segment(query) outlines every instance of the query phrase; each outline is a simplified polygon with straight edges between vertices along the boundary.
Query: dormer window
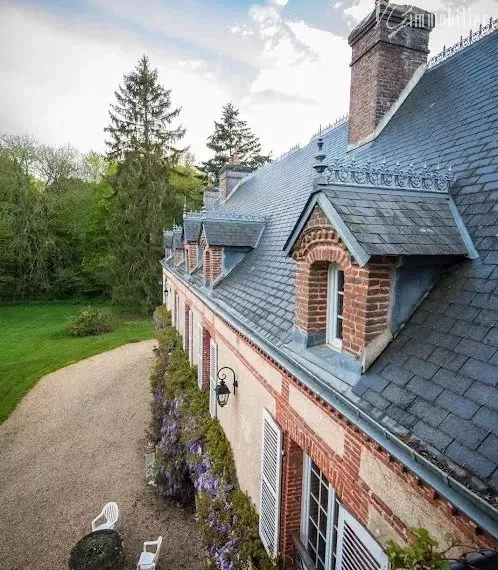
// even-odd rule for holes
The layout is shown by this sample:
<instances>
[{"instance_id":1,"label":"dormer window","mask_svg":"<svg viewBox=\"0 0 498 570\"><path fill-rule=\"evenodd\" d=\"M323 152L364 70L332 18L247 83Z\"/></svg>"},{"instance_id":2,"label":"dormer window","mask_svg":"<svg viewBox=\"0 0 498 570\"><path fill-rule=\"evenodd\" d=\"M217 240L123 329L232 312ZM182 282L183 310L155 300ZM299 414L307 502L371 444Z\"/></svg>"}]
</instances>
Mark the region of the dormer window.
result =
<instances>
[{"instance_id":1,"label":"dormer window","mask_svg":"<svg viewBox=\"0 0 498 570\"><path fill-rule=\"evenodd\" d=\"M344 273L337 265L333 264L329 266L328 275L328 290L327 307L327 344L338 350L342 349L343 329L344 288Z\"/></svg>"}]
</instances>

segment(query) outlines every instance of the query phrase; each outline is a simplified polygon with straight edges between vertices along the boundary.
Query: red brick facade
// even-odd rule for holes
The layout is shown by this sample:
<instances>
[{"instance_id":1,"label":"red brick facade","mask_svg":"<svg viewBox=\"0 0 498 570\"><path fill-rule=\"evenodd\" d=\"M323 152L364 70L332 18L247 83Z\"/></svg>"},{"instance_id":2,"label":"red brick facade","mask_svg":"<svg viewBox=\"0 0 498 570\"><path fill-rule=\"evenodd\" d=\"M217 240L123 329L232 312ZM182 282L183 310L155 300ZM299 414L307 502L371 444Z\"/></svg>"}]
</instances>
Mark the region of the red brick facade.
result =
<instances>
[{"instance_id":1,"label":"red brick facade","mask_svg":"<svg viewBox=\"0 0 498 570\"><path fill-rule=\"evenodd\" d=\"M397 260L379 259L360 269L320 208L316 206L306 226L293 249L293 257L296 262L296 328L308 334L325 333L327 320L327 303L328 271L330 264L335 264L344 272L343 349L357 358L375 338L388 329L388 325L392 277Z\"/></svg>"},{"instance_id":2,"label":"red brick facade","mask_svg":"<svg viewBox=\"0 0 498 570\"><path fill-rule=\"evenodd\" d=\"M198 247L197 243L185 243L185 251L186 267L189 272L193 271L197 266L197 255Z\"/></svg>"},{"instance_id":3,"label":"red brick facade","mask_svg":"<svg viewBox=\"0 0 498 570\"><path fill-rule=\"evenodd\" d=\"M181 249L174 249L174 256L173 261L175 265L176 265L180 264L183 258L183 250Z\"/></svg>"},{"instance_id":4,"label":"red brick facade","mask_svg":"<svg viewBox=\"0 0 498 570\"><path fill-rule=\"evenodd\" d=\"M204 245L203 254L203 270L204 280L206 284L213 284L222 273L223 253L223 248L218 246L211 246Z\"/></svg>"},{"instance_id":5,"label":"red brick facade","mask_svg":"<svg viewBox=\"0 0 498 570\"><path fill-rule=\"evenodd\" d=\"M392 7L387 7L386 15L378 23L376 14L372 14L369 23L357 27L349 37L349 42L352 47L351 82L349 122L349 144L357 144L372 134L379 123L389 110L409 83L417 69L427 62L429 35L433 25L418 27L408 25L408 17L402 13L397 17L391 13ZM400 30L393 35L393 26L400 24ZM424 21L427 25L431 20L429 13ZM379 13L383 13L386 7L380 7ZM407 25L402 26L403 18Z\"/></svg>"},{"instance_id":6,"label":"red brick facade","mask_svg":"<svg viewBox=\"0 0 498 570\"><path fill-rule=\"evenodd\" d=\"M221 318L224 326L237 336L236 343L212 326L209 310L195 292L176 282L173 277L173 286L184 296L204 327L203 350L203 389L209 389L209 348L211 336L219 343L223 343L252 375L251 381L259 382L275 400L275 419L283 431L283 453L280 526L280 551L285 570L291 570L293 555L293 544L292 535L300 531L303 466L303 454L309 455L322 471L336 492L337 499L360 523L367 527L372 510L400 536L409 539L414 538L409 528L360 476L361 455L368 452L392 473L392 479L406 488L405 497L406 501L419 500L444 521L444 531L454 534L461 544L469 545L476 549L497 547L498 543L446 500L441 497L428 485L387 452L338 411L306 387L250 340ZM334 421L344 433L344 451L340 454L333 450L309 425L309 418L300 416L290 402L291 391L304 395L316 407L317 413L323 413ZM264 375L249 362L242 352L242 344L264 359L267 364L280 373L282 382L280 392L270 385ZM244 470L244 465L237 465L237 470Z\"/></svg>"}]
</instances>

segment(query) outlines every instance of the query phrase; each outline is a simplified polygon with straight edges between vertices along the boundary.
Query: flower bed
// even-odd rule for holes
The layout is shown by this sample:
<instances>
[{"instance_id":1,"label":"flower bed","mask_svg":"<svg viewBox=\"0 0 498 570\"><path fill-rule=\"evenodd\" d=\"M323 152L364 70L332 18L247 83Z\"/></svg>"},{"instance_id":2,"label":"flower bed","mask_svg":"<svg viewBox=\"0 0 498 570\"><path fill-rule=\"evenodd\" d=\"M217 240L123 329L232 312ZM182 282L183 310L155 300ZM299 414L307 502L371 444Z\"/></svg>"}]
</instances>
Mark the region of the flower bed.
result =
<instances>
[{"instance_id":1,"label":"flower bed","mask_svg":"<svg viewBox=\"0 0 498 570\"><path fill-rule=\"evenodd\" d=\"M150 436L156 442L157 466L157 492L165 498L186 504L195 502L197 520L204 539L211 567L219 570L274 569L276 565L268 556L259 538L257 513L248 496L239 489L232 452L228 441L218 421L209 416L208 394L198 389L196 369L191 367L181 344L181 338L170 324L170 313L163 307L156 309L155 319L159 343L159 348L151 380L153 396Z\"/></svg>"}]
</instances>

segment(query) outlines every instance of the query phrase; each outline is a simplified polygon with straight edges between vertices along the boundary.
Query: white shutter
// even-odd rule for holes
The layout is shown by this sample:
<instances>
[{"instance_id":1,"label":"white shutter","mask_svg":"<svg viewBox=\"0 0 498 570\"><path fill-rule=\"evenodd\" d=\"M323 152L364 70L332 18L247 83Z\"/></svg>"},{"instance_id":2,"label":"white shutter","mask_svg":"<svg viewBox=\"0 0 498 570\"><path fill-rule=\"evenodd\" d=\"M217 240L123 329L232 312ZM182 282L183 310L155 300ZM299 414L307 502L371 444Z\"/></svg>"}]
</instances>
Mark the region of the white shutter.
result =
<instances>
[{"instance_id":1,"label":"white shutter","mask_svg":"<svg viewBox=\"0 0 498 570\"><path fill-rule=\"evenodd\" d=\"M174 291L172 291L173 299L171 307L171 318L172 326L176 328L176 292Z\"/></svg>"},{"instance_id":2,"label":"white shutter","mask_svg":"<svg viewBox=\"0 0 498 570\"><path fill-rule=\"evenodd\" d=\"M189 312L189 360L191 365L193 365L194 361L194 352L193 341L194 337L193 328L193 313L190 309Z\"/></svg>"},{"instance_id":3,"label":"white shutter","mask_svg":"<svg viewBox=\"0 0 498 570\"><path fill-rule=\"evenodd\" d=\"M198 371L197 376L199 389L202 389L203 373L203 327L199 322L198 327L198 346L197 361Z\"/></svg>"},{"instance_id":4,"label":"white shutter","mask_svg":"<svg viewBox=\"0 0 498 570\"><path fill-rule=\"evenodd\" d=\"M278 555L280 522L280 501L281 479L282 445L282 433L280 428L268 412L264 409L263 416L261 462L261 487L259 533L262 541L269 555L274 558Z\"/></svg>"},{"instance_id":5,"label":"white shutter","mask_svg":"<svg viewBox=\"0 0 498 570\"><path fill-rule=\"evenodd\" d=\"M183 350L186 350L187 345L186 324L185 312L186 310L185 303L182 299L181 306L181 332L183 339Z\"/></svg>"},{"instance_id":6,"label":"white shutter","mask_svg":"<svg viewBox=\"0 0 498 570\"><path fill-rule=\"evenodd\" d=\"M339 506L338 536L337 547L337 559L336 570L387 570L389 566L388 558L379 545L365 529L341 506Z\"/></svg>"},{"instance_id":7,"label":"white shutter","mask_svg":"<svg viewBox=\"0 0 498 570\"><path fill-rule=\"evenodd\" d=\"M217 413L217 399L216 395L217 377L217 345L215 341L211 339L210 346L210 386L209 409L212 418L216 417Z\"/></svg>"}]
</instances>

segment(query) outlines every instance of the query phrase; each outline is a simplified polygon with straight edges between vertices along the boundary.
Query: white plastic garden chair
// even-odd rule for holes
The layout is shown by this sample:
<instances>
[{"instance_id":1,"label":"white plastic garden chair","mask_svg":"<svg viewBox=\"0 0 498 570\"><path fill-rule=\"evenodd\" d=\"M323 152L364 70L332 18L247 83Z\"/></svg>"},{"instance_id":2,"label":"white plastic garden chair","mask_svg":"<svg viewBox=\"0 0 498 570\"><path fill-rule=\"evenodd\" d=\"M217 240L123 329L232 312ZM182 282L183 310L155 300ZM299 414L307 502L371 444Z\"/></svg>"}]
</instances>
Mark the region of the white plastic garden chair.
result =
<instances>
[{"instance_id":1,"label":"white plastic garden chair","mask_svg":"<svg viewBox=\"0 0 498 570\"><path fill-rule=\"evenodd\" d=\"M92 533L99 530L114 529L115 526L118 520L118 505L114 502L108 502L103 508L101 512L92 522Z\"/></svg>"},{"instance_id":2,"label":"white plastic garden chair","mask_svg":"<svg viewBox=\"0 0 498 570\"><path fill-rule=\"evenodd\" d=\"M160 535L156 541L150 541L144 542L144 546L137 565L137 570L155 570L157 561L159 556L161 546L163 538ZM149 547L155 547L155 551L151 552L146 549Z\"/></svg>"}]
</instances>

